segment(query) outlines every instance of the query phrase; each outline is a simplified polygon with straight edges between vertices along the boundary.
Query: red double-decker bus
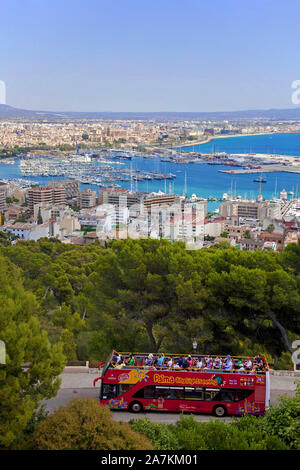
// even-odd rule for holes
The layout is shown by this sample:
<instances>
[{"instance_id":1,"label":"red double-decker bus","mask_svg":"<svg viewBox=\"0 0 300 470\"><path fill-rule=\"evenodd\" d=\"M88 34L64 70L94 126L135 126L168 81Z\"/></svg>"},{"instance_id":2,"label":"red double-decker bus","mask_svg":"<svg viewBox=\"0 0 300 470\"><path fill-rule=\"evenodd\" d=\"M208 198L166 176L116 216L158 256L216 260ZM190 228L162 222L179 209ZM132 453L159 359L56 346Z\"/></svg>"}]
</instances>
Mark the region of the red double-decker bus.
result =
<instances>
[{"instance_id":1,"label":"red double-decker bus","mask_svg":"<svg viewBox=\"0 0 300 470\"><path fill-rule=\"evenodd\" d=\"M117 353L113 351L106 363L102 363L102 375L94 380L94 385L100 380L100 403L112 409L119 409L128 410L135 413L148 410L195 413L206 413L221 417L228 415L242 415L246 414L263 415L270 402L270 385L268 365L265 357L248 358L225 356L218 356L218 364L219 368L215 368L215 359L210 356L209 369L203 358L203 367L197 367L199 359L196 355L189 355L189 367L179 366L179 355L168 354L159 361L154 357L150 366L147 354L140 354ZM229 357L232 367L221 368ZM254 366L247 371L244 365L250 362Z\"/></svg>"}]
</instances>

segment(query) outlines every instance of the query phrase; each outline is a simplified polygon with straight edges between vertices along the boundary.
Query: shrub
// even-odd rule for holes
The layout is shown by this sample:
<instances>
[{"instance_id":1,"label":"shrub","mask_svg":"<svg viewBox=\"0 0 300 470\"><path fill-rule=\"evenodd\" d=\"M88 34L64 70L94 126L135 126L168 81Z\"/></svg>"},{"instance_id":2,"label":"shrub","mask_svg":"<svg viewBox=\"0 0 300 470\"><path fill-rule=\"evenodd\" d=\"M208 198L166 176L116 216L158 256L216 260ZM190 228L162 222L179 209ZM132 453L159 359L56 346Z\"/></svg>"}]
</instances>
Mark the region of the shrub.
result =
<instances>
[{"instance_id":1,"label":"shrub","mask_svg":"<svg viewBox=\"0 0 300 470\"><path fill-rule=\"evenodd\" d=\"M149 418L143 418L136 420L130 420L129 423L134 431L138 432L145 435L151 442L156 450L171 450L178 449L179 444L175 434L171 431L169 426L164 424L156 423L150 421Z\"/></svg>"},{"instance_id":2,"label":"shrub","mask_svg":"<svg viewBox=\"0 0 300 470\"><path fill-rule=\"evenodd\" d=\"M259 420L253 416L247 416L239 418L234 422L229 424L216 420L211 419L209 423L195 421L194 416L188 417L181 417L179 422L177 422L174 431L179 443L180 449L189 450L268 450L279 449L281 450L289 448L276 436L268 436L263 430Z\"/></svg>"},{"instance_id":3,"label":"shrub","mask_svg":"<svg viewBox=\"0 0 300 470\"><path fill-rule=\"evenodd\" d=\"M30 449L47 450L151 450L153 447L149 440L144 436L132 430L128 423L121 423L114 421L108 408L100 405L95 399L73 399L67 406L61 407L38 425L34 434L30 442Z\"/></svg>"},{"instance_id":4,"label":"shrub","mask_svg":"<svg viewBox=\"0 0 300 470\"><path fill-rule=\"evenodd\" d=\"M138 420L131 420L130 424L135 431L145 434L152 443L156 450L261 450L287 450L289 447L277 436L268 434L263 427L263 418L258 418L254 416L247 416L240 418L229 424L216 420L211 419L210 422L199 422L195 420L193 415L187 416L181 415L180 420L174 425L167 425L150 422L146 417Z\"/></svg>"},{"instance_id":5,"label":"shrub","mask_svg":"<svg viewBox=\"0 0 300 470\"><path fill-rule=\"evenodd\" d=\"M264 418L263 425L264 430L271 435L277 436L293 449L300 450L300 382L298 382L296 396L294 397L288 397L284 395L279 398L279 403L268 410Z\"/></svg>"}]
</instances>

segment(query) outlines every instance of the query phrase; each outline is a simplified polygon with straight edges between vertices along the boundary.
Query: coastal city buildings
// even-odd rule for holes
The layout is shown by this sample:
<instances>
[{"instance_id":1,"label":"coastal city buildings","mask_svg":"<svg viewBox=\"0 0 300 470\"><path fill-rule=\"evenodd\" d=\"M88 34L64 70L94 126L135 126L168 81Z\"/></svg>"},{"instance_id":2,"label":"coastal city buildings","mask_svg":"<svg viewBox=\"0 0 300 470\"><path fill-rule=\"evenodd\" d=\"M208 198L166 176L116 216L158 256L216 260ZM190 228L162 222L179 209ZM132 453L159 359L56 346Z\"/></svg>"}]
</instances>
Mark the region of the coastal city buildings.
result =
<instances>
[{"instance_id":1,"label":"coastal city buildings","mask_svg":"<svg viewBox=\"0 0 300 470\"><path fill-rule=\"evenodd\" d=\"M1 230L11 233L18 239L26 240L37 239L42 236L58 238L64 242L84 244L128 237L137 238L164 238L171 241L182 241L194 248L208 247L221 242L225 242L242 250L267 249L277 250L299 238L300 210L298 206L298 186L292 189L276 188L274 197L267 199L263 198L261 179L256 173L281 172L300 174L299 158L288 155L219 152L201 153L193 148L193 144L206 142L224 136L288 132L300 131L300 121L271 122L263 119L243 119L232 121L223 121L193 119L187 120L180 119L164 120L155 119L88 119L60 120L0 120L0 145L7 165L18 168L23 176L19 178L9 178L0 182L0 194ZM231 180L236 174L256 174L254 181L259 183L257 197L237 196L231 184L231 189L221 197L200 198L195 194L188 198L186 167L190 165L195 174L199 174L203 164L219 165L216 170L229 175ZM212 214L207 215L207 204L212 201L220 203L219 208ZM186 180L181 194L176 194L174 184L179 178ZM184 145L192 146L187 153L181 149ZM39 184L46 176L48 184ZM153 191L155 181L160 189ZM149 157L154 167L150 171Z\"/></svg>"},{"instance_id":2,"label":"coastal city buildings","mask_svg":"<svg viewBox=\"0 0 300 470\"><path fill-rule=\"evenodd\" d=\"M220 242L225 242L242 250L270 249L278 250L290 243L296 242L300 236L300 199L286 199L283 190L279 199L265 200L261 197L256 200L244 200L232 197L220 203L218 214L207 215L207 201L199 199L194 195L190 198L171 193L134 193L122 188L104 188L98 190L98 198L95 190L87 189L81 191L77 181L67 180L62 184L57 180L48 185L27 188L23 189L25 203L7 196L7 194L16 194L12 184L0 184L0 200L3 216L1 231L12 234L18 240L34 240L44 237L54 237L66 243L88 244L97 241L103 243L111 239L134 238L164 238L171 241L182 241L186 243L187 248L196 248L207 247ZM67 190L69 199L65 198ZM73 210L74 201L76 210Z\"/></svg>"},{"instance_id":3,"label":"coastal city buildings","mask_svg":"<svg viewBox=\"0 0 300 470\"><path fill-rule=\"evenodd\" d=\"M49 147L68 150L73 149L78 145L82 148L103 146L136 147L147 145L158 145L173 144L177 146L182 143L205 140L212 137L228 135L247 135L263 133L296 132L300 130L300 124L296 121L276 122L272 124L267 120L246 120L231 122L225 120L208 122L197 119L187 121L181 120L159 121L159 119L148 120L141 120L80 119L65 121L24 119L23 121L17 120L0 120L0 148L27 147Z\"/></svg>"}]
</instances>

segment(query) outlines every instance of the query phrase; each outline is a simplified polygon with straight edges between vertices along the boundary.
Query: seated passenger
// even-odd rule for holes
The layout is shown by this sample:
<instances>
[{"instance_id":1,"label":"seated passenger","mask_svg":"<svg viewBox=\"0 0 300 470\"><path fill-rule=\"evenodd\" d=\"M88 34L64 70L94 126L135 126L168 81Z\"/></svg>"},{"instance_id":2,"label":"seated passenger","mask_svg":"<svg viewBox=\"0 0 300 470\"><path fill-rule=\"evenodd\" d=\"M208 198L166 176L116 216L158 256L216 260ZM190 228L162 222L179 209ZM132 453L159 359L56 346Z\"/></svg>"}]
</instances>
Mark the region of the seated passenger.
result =
<instances>
[{"instance_id":1,"label":"seated passenger","mask_svg":"<svg viewBox=\"0 0 300 470\"><path fill-rule=\"evenodd\" d=\"M190 369L193 365L193 360L191 356L189 355L187 359L188 362L190 366Z\"/></svg>"},{"instance_id":2,"label":"seated passenger","mask_svg":"<svg viewBox=\"0 0 300 470\"><path fill-rule=\"evenodd\" d=\"M126 363L123 357L120 362L115 366L117 369L121 369L126 366Z\"/></svg>"},{"instance_id":3,"label":"seated passenger","mask_svg":"<svg viewBox=\"0 0 300 470\"><path fill-rule=\"evenodd\" d=\"M216 357L214 361L213 362L213 368L216 369L221 369L222 367L222 361L220 357Z\"/></svg>"},{"instance_id":4,"label":"seated passenger","mask_svg":"<svg viewBox=\"0 0 300 470\"><path fill-rule=\"evenodd\" d=\"M130 366L134 366L135 358L133 354L131 353L128 359L128 365Z\"/></svg>"},{"instance_id":5,"label":"seated passenger","mask_svg":"<svg viewBox=\"0 0 300 470\"><path fill-rule=\"evenodd\" d=\"M158 359L157 362L157 367L160 368L164 365L163 364L165 358L163 352Z\"/></svg>"},{"instance_id":6,"label":"seated passenger","mask_svg":"<svg viewBox=\"0 0 300 470\"><path fill-rule=\"evenodd\" d=\"M224 370L227 371L231 371L233 369L233 365L232 360L230 355L227 355L227 357L224 364Z\"/></svg>"},{"instance_id":7,"label":"seated passenger","mask_svg":"<svg viewBox=\"0 0 300 470\"><path fill-rule=\"evenodd\" d=\"M151 352L148 356L148 357L145 362L145 366L147 367L151 367L152 366L154 361L153 360L153 355Z\"/></svg>"},{"instance_id":8,"label":"seated passenger","mask_svg":"<svg viewBox=\"0 0 300 470\"><path fill-rule=\"evenodd\" d=\"M196 362L196 367L200 369L204 366L203 365L202 357L198 357L198 358Z\"/></svg>"},{"instance_id":9,"label":"seated passenger","mask_svg":"<svg viewBox=\"0 0 300 470\"><path fill-rule=\"evenodd\" d=\"M245 369L247 370L251 370L253 366L253 364L250 358L248 357L246 361L245 362Z\"/></svg>"},{"instance_id":10,"label":"seated passenger","mask_svg":"<svg viewBox=\"0 0 300 470\"><path fill-rule=\"evenodd\" d=\"M262 360L263 362L263 360L259 354L255 357L255 359L256 363L260 363Z\"/></svg>"},{"instance_id":11,"label":"seated passenger","mask_svg":"<svg viewBox=\"0 0 300 470\"><path fill-rule=\"evenodd\" d=\"M208 369L213 369L213 361L211 357L207 357L206 359L205 357L205 367L203 368Z\"/></svg>"},{"instance_id":12,"label":"seated passenger","mask_svg":"<svg viewBox=\"0 0 300 470\"><path fill-rule=\"evenodd\" d=\"M263 361L262 361L258 363L257 366L257 373L261 373L265 371L265 366Z\"/></svg>"},{"instance_id":13,"label":"seated passenger","mask_svg":"<svg viewBox=\"0 0 300 470\"><path fill-rule=\"evenodd\" d=\"M115 360L114 364L117 365L122 361L122 356L118 353L115 359Z\"/></svg>"},{"instance_id":14,"label":"seated passenger","mask_svg":"<svg viewBox=\"0 0 300 470\"><path fill-rule=\"evenodd\" d=\"M174 359L171 357L167 363L168 369L173 369L174 367Z\"/></svg>"},{"instance_id":15,"label":"seated passenger","mask_svg":"<svg viewBox=\"0 0 300 470\"><path fill-rule=\"evenodd\" d=\"M179 367L183 367L182 366L184 359L183 357L180 357L178 363Z\"/></svg>"},{"instance_id":16,"label":"seated passenger","mask_svg":"<svg viewBox=\"0 0 300 470\"><path fill-rule=\"evenodd\" d=\"M190 367L190 363L188 362L188 358L184 358L184 360L182 364L182 368L186 370L188 370Z\"/></svg>"},{"instance_id":17,"label":"seated passenger","mask_svg":"<svg viewBox=\"0 0 300 470\"><path fill-rule=\"evenodd\" d=\"M233 367L235 372L238 371L243 364L241 360L240 359L235 361L234 362Z\"/></svg>"}]
</instances>

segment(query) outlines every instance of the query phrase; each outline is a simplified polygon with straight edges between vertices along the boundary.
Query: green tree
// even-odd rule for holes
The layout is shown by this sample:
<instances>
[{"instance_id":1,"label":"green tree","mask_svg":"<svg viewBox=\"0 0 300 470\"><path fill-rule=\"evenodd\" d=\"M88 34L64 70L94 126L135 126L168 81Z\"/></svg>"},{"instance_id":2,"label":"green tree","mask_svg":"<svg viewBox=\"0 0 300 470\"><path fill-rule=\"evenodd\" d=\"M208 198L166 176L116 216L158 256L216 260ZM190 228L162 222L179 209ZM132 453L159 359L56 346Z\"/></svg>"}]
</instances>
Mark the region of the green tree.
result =
<instances>
[{"instance_id":1,"label":"green tree","mask_svg":"<svg viewBox=\"0 0 300 470\"><path fill-rule=\"evenodd\" d=\"M24 289L19 269L2 256L0 256L0 339L6 343L6 364L0 366L0 447L5 448L13 447L14 443L22 432L40 403L42 399L56 396L60 381L58 376L63 369L65 361L60 344L50 345L46 332L41 329L37 316L38 312L38 306L34 295Z\"/></svg>"},{"instance_id":2,"label":"green tree","mask_svg":"<svg viewBox=\"0 0 300 470\"><path fill-rule=\"evenodd\" d=\"M61 407L51 415L46 418L38 425L34 434L29 443L30 448L36 450L147 450L151 450L153 447L149 440L143 435L132 430L128 423L121 423L116 421L112 418L110 410L106 407L102 406L94 399L74 399L65 407Z\"/></svg>"},{"instance_id":3,"label":"green tree","mask_svg":"<svg viewBox=\"0 0 300 470\"><path fill-rule=\"evenodd\" d=\"M61 335L60 340L63 346L63 352L66 357L68 361L72 361L77 360L76 348L76 344L73 332L69 330L65 329L63 329L61 333Z\"/></svg>"},{"instance_id":4,"label":"green tree","mask_svg":"<svg viewBox=\"0 0 300 470\"><path fill-rule=\"evenodd\" d=\"M37 223L40 224L44 223L43 222L43 220L41 214L41 208L39 207L38 215L37 219Z\"/></svg>"},{"instance_id":5,"label":"green tree","mask_svg":"<svg viewBox=\"0 0 300 470\"><path fill-rule=\"evenodd\" d=\"M275 228L274 224L269 224L267 228L266 229L267 232L271 233L273 232Z\"/></svg>"}]
</instances>

